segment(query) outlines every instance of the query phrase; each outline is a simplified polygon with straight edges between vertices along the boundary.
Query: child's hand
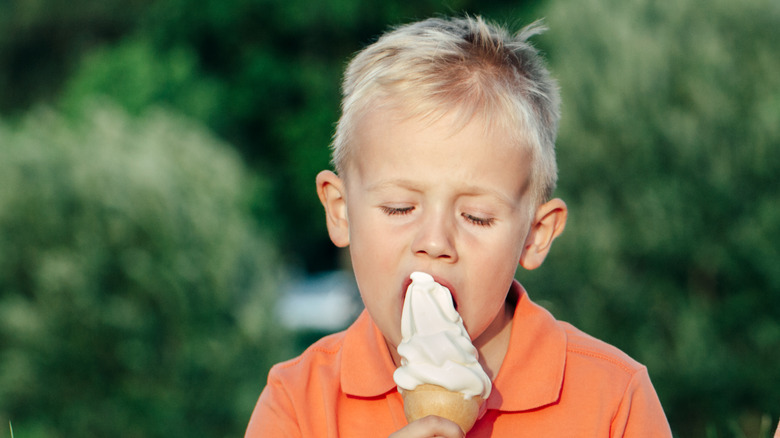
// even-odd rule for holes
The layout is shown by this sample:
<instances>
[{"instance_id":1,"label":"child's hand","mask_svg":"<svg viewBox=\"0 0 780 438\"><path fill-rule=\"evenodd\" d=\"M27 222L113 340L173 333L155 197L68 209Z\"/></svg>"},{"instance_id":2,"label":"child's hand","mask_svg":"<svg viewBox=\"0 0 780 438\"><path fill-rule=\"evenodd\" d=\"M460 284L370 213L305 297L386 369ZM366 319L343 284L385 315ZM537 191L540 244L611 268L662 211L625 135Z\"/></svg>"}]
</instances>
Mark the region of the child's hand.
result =
<instances>
[{"instance_id":1,"label":"child's hand","mask_svg":"<svg viewBox=\"0 0 780 438\"><path fill-rule=\"evenodd\" d=\"M465 436L460 427L455 423L447 419L438 416L430 415L413 422L389 436L389 438L464 438Z\"/></svg>"}]
</instances>

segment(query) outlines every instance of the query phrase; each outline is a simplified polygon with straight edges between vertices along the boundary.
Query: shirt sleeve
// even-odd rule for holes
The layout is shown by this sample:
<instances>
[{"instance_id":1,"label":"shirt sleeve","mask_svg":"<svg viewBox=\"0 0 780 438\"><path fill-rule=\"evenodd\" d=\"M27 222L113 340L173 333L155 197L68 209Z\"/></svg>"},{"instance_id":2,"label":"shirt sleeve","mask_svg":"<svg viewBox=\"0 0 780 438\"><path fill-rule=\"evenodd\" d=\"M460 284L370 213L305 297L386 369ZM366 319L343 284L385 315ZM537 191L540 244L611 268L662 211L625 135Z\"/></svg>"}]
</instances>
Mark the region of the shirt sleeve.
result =
<instances>
[{"instance_id":1,"label":"shirt sleeve","mask_svg":"<svg viewBox=\"0 0 780 438\"><path fill-rule=\"evenodd\" d=\"M262 392L252 414L246 431L245 438L279 437L292 438L301 438L301 432L298 424L296 411L288 392L277 376L273 368L269 374L268 383Z\"/></svg>"},{"instance_id":2,"label":"shirt sleeve","mask_svg":"<svg viewBox=\"0 0 780 438\"><path fill-rule=\"evenodd\" d=\"M611 437L638 438L671 438L672 434L667 420L655 391L650 380L647 369L643 367L632 378L627 387L622 400L612 424Z\"/></svg>"}]
</instances>

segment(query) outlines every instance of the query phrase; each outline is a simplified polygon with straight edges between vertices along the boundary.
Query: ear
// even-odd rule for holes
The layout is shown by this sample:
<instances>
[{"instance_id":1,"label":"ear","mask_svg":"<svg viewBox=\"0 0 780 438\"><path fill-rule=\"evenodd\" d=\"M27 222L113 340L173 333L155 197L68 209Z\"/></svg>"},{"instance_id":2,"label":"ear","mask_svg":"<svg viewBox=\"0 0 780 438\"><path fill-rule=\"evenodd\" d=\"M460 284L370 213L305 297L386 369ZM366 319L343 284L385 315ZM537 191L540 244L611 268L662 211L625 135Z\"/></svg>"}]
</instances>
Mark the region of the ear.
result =
<instances>
[{"instance_id":1,"label":"ear","mask_svg":"<svg viewBox=\"0 0 780 438\"><path fill-rule=\"evenodd\" d=\"M346 247L349 243L349 227L347 213L346 197L344 181L333 172L327 170L319 173L316 178L317 190L318 196L325 210L327 229L332 242L339 247Z\"/></svg>"},{"instance_id":2,"label":"ear","mask_svg":"<svg viewBox=\"0 0 780 438\"><path fill-rule=\"evenodd\" d=\"M556 198L542 205L537 209L532 226L526 239L525 244L520 260L520 265L529 270L538 268L542 263L546 257L551 247L553 240L559 236L564 230L568 213L566 204L560 199Z\"/></svg>"}]
</instances>

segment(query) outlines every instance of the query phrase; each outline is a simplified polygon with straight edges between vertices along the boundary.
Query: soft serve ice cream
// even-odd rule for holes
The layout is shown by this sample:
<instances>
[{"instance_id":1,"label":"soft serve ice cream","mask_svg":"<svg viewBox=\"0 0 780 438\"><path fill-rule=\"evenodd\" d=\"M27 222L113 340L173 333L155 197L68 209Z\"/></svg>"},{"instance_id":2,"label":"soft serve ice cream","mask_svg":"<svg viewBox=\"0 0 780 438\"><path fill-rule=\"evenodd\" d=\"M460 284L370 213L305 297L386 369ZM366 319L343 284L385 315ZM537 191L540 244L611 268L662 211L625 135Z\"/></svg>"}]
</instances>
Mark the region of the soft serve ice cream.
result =
<instances>
[{"instance_id":1,"label":"soft serve ice cream","mask_svg":"<svg viewBox=\"0 0 780 438\"><path fill-rule=\"evenodd\" d=\"M405 411L409 421L431 414L447 417L451 410L453 416L466 418L451 418L466 432L473 426L480 409L480 405L490 394L492 386L489 378L478 362L478 353L473 345L460 317L454 307L450 291L435 281L429 274L415 271L411 276L412 282L407 291L404 303L401 323L402 341L397 350L401 358L401 366L394 372L394 379L404 397Z\"/></svg>"}]
</instances>

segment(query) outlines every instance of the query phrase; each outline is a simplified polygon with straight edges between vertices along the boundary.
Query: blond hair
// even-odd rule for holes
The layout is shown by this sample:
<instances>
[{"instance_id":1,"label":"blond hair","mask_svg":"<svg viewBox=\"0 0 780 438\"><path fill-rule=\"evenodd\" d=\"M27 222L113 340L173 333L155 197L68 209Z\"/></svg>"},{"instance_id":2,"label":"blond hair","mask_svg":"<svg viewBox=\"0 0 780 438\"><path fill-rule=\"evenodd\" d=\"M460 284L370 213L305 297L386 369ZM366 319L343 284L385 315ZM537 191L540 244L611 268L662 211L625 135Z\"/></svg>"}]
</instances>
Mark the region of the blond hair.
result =
<instances>
[{"instance_id":1,"label":"blond hair","mask_svg":"<svg viewBox=\"0 0 780 438\"><path fill-rule=\"evenodd\" d=\"M528 38L546 30L538 21L513 34L500 27L485 22L481 17L467 17L450 19L434 18L398 27L383 36L357 54L348 65L343 80L342 114L337 126L333 143L333 163L337 172L343 173L355 148L351 140L363 113L382 104L401 106L410 117L440 117L453 111L458 115L457 120L464 125L476 115L491 129L503 129L519 145L528 148L532 161L530 187L535 207L550 198L557 182L557 169L554 146L559 118L559 95L556 83L550 76L537 50L528 42Z\"/></svg>"}]
</instances>

